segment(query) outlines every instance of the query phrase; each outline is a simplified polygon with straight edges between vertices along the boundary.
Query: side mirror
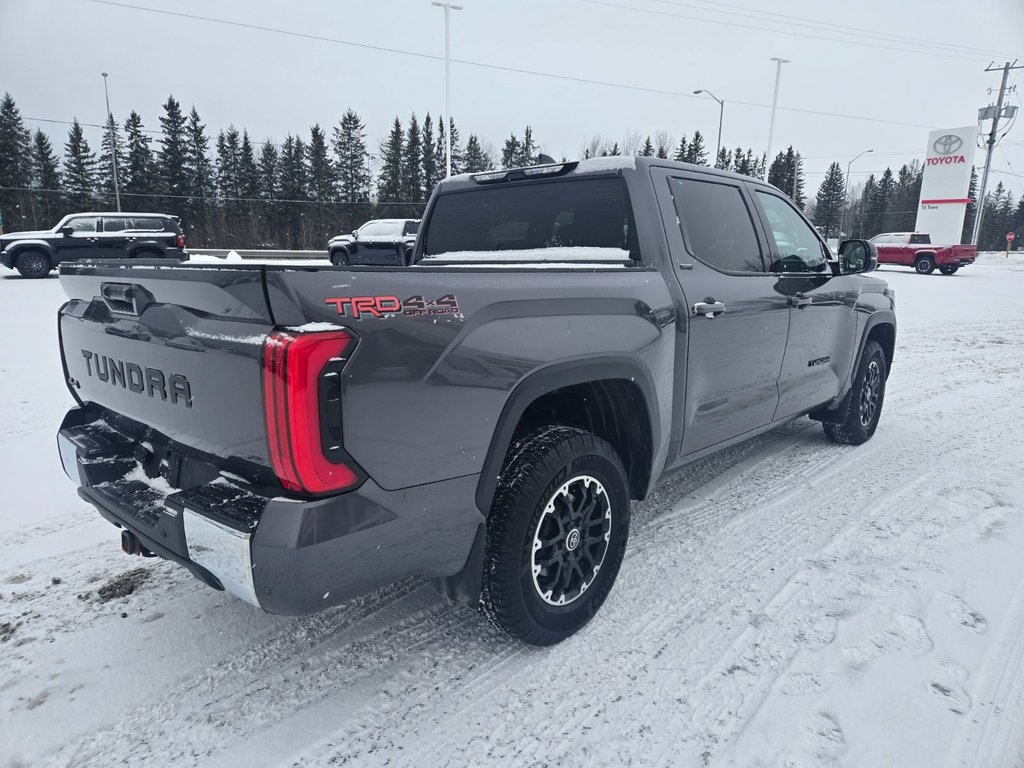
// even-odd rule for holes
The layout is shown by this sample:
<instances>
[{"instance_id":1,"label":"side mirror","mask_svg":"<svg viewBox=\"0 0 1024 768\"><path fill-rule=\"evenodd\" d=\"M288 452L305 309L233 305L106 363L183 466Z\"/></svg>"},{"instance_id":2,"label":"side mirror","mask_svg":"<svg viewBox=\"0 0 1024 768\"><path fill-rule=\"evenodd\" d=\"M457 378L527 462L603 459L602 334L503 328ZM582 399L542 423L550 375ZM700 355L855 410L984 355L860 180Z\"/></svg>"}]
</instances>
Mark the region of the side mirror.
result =
<instances>
[{"instance_id":1,"label":"side mirror","mask_svg":"<svg viewBox=\"0 0 1024 768\"><path fill-rule=\"evenodd\" d=\"M62 236L67 237L72 236L74 229L70 226L66 226L60 228L59 232Z\"/></svg>"},{"instance_id":2,"label":"side mirror","mask_svg":"<svg viewBox=\"0 0 1024 768\"><path fill-rule=\"evenodd\" d=\"M353 238L356 240L360 239L359 238L359 231L355 229L352 233Z\"/></svg>"},{"instance_id":3,"label":"side mirror","mask_svg":"<svg viewBox=\"0 0 1024 768\"><path fill-rule=\"evenodd\" d=\"M868 273L874 271L878 266L877 248L875 244L868 240L859 239L843 241L839 247L840 274L849 274Z\"/></svg>"}]
</instances>

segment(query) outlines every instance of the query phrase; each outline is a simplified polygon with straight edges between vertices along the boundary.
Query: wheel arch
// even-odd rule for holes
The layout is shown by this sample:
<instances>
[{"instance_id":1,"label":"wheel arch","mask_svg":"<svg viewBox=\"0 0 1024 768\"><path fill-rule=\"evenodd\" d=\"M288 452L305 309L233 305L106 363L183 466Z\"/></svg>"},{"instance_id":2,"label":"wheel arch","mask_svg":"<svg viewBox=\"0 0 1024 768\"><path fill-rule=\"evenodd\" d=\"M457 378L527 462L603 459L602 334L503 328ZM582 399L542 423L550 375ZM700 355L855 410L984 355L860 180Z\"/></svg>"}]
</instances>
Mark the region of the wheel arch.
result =
<instances>
[{"instance_id":1,"label":"wheel arch","mask_svg":"<svg viewBox=\"0 0 1024 768\"><path fill-rule=\"evenodd\" d=\"M485 514L491 505L500 473L510 446L526 430L541 426L558 424L583 428L606 440L614 446L627 470L632 498L644 498L654 474L653 464L660 438L659 417L653 382L645 369L634 359L623 357L603 357L563 362L545 367L523 379L511 392L498 418L483 466L476 494L477 507Z\"/></svg>"}]
</instances>

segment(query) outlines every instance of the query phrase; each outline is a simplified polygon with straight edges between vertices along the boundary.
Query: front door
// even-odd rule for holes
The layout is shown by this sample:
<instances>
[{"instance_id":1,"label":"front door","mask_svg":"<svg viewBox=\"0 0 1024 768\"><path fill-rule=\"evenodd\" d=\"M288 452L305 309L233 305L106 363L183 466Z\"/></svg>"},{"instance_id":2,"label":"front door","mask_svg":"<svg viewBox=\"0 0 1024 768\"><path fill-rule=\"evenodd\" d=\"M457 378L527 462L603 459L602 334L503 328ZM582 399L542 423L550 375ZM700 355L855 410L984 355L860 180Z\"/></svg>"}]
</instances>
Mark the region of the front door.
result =
<instances>
[{"instance_id":1,"label":"front door","mask_svg":"<svg viewBox=\"0 0 1024 768\"><path fill-rule=\"evenodd\" d=\"M777 279L766 271L767 243L757 225L751 198L742 183L714 175L654 168L652 172L673 263L685 300L686 321L679 324L686 335L676 370L685 391L680 456L690 454L763 427L771 422L778 404L777 384L785 349L790 309L786 298L773 289Z\"/></svg>"},{"instance_id":2,"label":"front door","mask_svg":"<svg viewBox=\"0 0 1024 768\"><path fill-rule=\"evenodd\" d=\"M97 257L100 253L99 242L99 235L97 231L98 218L94 216L80 216L68 220L65 226L72 230L70 234L60 235L55 239L55 250L58 261L65 261Z\"/></svg>"},{"instance_id":3,"label":"front door","mask_svg":"<svg viewBox=\"0 0 1024 768\"><path fill-rule=\"evenodd\" d=\"M789 337L779 382L779 403L775 418L784 419L826 403L838 395L851 368L856 330L856 292L853 279L848 276L833 276L828 249L815 230L786 197L773 191L757 189L754 196L770 236L771 268L777 278L776 291L787 299L791 307Z\"/></svg>"}]
</instances>

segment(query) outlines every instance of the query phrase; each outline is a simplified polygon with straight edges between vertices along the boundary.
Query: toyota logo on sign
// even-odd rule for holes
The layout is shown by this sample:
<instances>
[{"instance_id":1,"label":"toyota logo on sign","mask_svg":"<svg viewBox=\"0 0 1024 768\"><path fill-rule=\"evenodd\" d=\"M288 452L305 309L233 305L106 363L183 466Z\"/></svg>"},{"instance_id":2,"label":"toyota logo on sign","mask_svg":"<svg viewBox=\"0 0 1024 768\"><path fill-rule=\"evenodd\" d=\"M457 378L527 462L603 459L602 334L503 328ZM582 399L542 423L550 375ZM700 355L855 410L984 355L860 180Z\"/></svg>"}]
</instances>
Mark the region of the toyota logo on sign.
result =
<instances>
[{"instance_id":1,"label":"toyota logo on sign","mask_svg":"<svg viewBox=\"0 0 1024 768\"><path fill-rule=\"evenodd\" d=\"M949 134L939 137L933 144L933 149L936 154L944 156L952 154L961 148L963 144L963 139L954 134Z\"/></svg>"}]
</instances>

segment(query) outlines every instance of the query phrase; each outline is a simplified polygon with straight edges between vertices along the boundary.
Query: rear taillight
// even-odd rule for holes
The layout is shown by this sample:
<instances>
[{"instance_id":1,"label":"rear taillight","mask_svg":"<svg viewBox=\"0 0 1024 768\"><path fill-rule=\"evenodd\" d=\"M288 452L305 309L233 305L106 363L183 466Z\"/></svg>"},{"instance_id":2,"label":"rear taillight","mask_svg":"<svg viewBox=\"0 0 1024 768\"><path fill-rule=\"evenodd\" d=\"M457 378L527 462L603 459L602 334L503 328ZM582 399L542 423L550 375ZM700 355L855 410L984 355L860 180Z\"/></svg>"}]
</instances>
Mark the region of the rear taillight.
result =
<instances>
[{"instance_id":1,"label":"rear taillight","mask_svg":"<svg viewBox=\"0 0 1024 768\"><path fill-rule=\"evenodd\" d=\"M360 478L342 445L341 414L341 373L355 340L351 335L342 331L307 333L278 332L267 336L263 348L263 383L265 415L270 456L274 471L286 489L302 493L321 494L349 489L360 483Z\"/></svg>"},{"instance_id":2,"label":"rear taillight","mask_svg":"<svg viewBox=\"0 0 1024 768\"><path fill-rule=\"evenodd\" d=\"M179 234L176 239L176 247L184 250L186 242L184 234Z\"/></svg>"}]
</instances>

